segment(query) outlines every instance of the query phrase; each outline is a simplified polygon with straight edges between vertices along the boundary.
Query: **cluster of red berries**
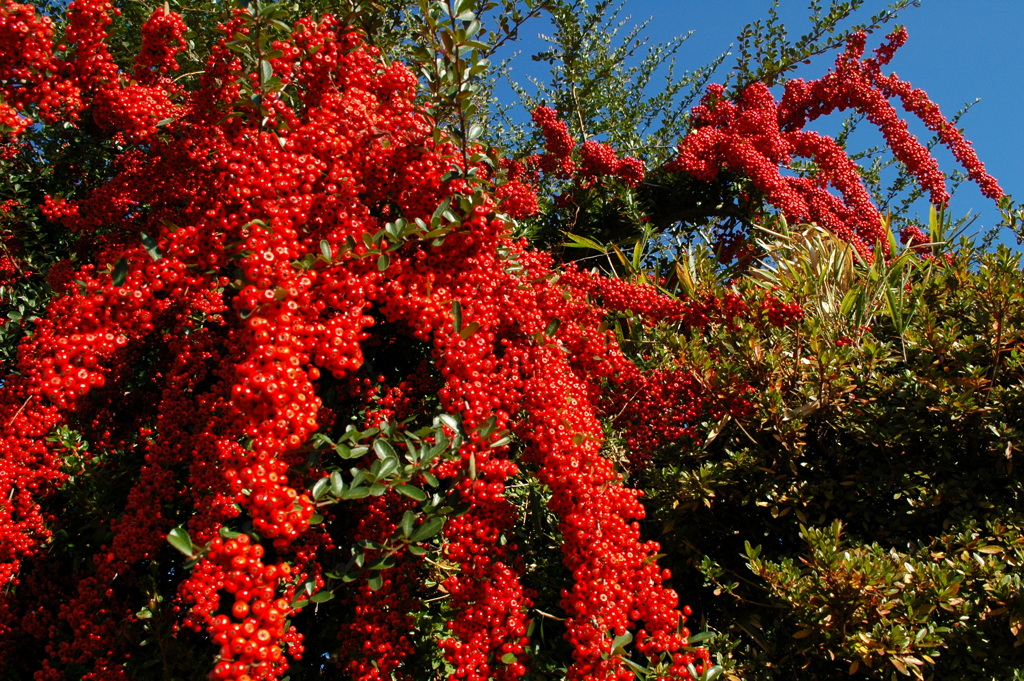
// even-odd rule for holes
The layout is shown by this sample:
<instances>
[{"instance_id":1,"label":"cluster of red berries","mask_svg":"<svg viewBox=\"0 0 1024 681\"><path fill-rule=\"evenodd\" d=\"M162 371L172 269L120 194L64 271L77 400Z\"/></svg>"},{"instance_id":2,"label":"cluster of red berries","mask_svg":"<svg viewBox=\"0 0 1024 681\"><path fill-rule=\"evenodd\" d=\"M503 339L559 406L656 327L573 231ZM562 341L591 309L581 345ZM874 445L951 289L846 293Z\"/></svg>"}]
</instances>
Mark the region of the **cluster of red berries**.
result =
<instances>
[{"instance_id":1,"label":"cluster of red berries","mask_svg":"<svg viewBox=\"0 0 1024 681\"><path fill-rule=\"evenodd\" d=\"M134 78L144 85L152 85L180 68L176 60L176 55L186 48L187 44L184 37L187 27L179 14L157 9L142 26L142 44L136 57Z\"/></svg>"},{"instance_id":2,"label":"cluster of red berries","mask_svg":"<svg viewBox=\"0 0 1024 681\"><path fill-rule=\"evenodd\" d=\"M208 626L213 642L220 646L219 660L210 675L210 679L243 681L276 678L288 667L281 644L287 632L286 621L291 611L290 601L278 595L278 581L289 577L291 571L288 565L267 565L262 562L264 551L262 545L250 543L248 535L243 534L226 542L218 538L211 541L206 559L221 566L223 577L221 589L235 597L230 607L230 615L216 615ZM293 645L290 651L294 657L301 652Z\"/></svg>"},{"instance_id":3,"label":"cluster of red berries","mask_svg":"<svg viewBox=\"0 0 1024 681\"><path fill-rule=\"evenodd\" d=\"M574 179L584 187L602 177L615 178L632 187L638 186L646 176L643 161L633 157L619 158L612 146L592 140L585 141L579 148L579 163L573 158L572 153L576 145L565 122L560 120L556 110L542 106L533 111L532 117L545 139L545 154L526 159L530 165L535 165L546 173L555 173L561 177Z\"/></svg>"},{"instance_id":4,"label":"cluster of red berries","mask_svg":"<svg viewBox=\"0 0 1024 681\"><path fill-rule=\"evenodd\" d=\"M26 108L35 107L40 120L53 122L60 111L77 112L80 108L77 88L72 84L54 77L60 69L60 62L54 56L54 25L49 17L39 16L32 5L8 2L0 6L0 89L3 95L0 99L0 131L16 136L32 125L33 119L26 115Z\"/></svg>"},{"instance_id":5,"label":"cluster of red berries","mask_svg":"<svg viewBox=\"0 0 1024 681\"><path fill-rule=\"evenodd\" d=\"M885 247L881 217L859 175L856 164L833 138L804 130L808 123L833 111L856 110L879 128L893 154L930 194L933 204L944 205L948 200L944 176L931 154L911 133L889 100L897 97L908 111L921 119L954 154L986 196L997 199L1003 192L985 169L969 144L924 93L894 76L883 76L881 70L906 39L905 29L899 29L877 50L875 58L863 58L866 36L862 31L852 35L844 52L838 56L834 70L815 81L794 80L787 82L782 99L777 103L765 83L750 84L734 102L725 98L723 86L711 85L700 105L693 109L694 130L682 140L678 157L665 170L683 172L705 181L713 181L723 169L748 179L789 221L816 221L854 245L869 258L877 241ZM779 171L790 167L796 157L813 159L817 169L813 177L796 177Z\"/></svg>"},{"instance_id":6,"label":"cluster of red berries","mask_svg":"<svg viewBox=\"0 0 1024 681\"><path fill-rule=\"evenodd\" d=\"M26 382L7 378L0 404L3 422L8 425L0 441L0 493L7 502L0 504L0 583L7 584L16 583L22 560L36 554L41 544L52 535L46 524L37 500L38 494L50 484L59 483L63 478L60 455L52 450L45 439L59 422L56 410L33 395Z\"/></svg>"},{"instance_id":7,"label":"cluster of red berries","mask_svg":"<svg viewBox=\"0 0 1024 681\"><path fill-rule=\"evenodd\" d=\"M629 465L635 468L645 465L654 453L668 445L696 441L699 436L698 423L719 419L726 414L741 416L749 412L751 387L747 385L718 385L714 375L695 375L689 370L669 364L645 371L625 357L612 335L604 340L607 345L599 350L593 340L569 346L576 357L601 357L600 361L583 362L585 374L606 377L616 389L592 393L603 414L618 428L628 447ZM661 293L652 285L627 282L621 279L602 277L570 266L562 275L561 281L586 298L590 305L605 313L635 317L647 325L665 324L697 333L714 326L736 329L742 322L775 327L789 326L803 318L803 310L798 304L784 302L770 292L741 295L734 291L717 298L708 295L676 300Z\"/></svg>"}]
</instances>

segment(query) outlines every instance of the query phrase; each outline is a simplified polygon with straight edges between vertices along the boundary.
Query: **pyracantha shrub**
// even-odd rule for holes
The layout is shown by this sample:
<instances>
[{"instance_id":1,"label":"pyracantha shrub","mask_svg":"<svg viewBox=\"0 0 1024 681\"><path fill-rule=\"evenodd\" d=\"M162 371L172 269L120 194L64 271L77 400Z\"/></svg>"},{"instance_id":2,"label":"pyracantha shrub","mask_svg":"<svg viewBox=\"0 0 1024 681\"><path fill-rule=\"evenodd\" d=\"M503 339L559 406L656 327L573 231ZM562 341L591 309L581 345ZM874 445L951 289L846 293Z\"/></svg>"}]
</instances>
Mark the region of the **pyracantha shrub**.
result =
<instances>
[{"instance_id":1,"label":"pyracantha shrub","mask_svg":"<svg viewBox=\"0 0 1024 681\"><path fill-rule=\"evenodd\" d=\"M635 356L620 328L686 330L748 323L764 329L796 324L803 310L770 294L673 298L656 287L586 271L513 238L513 223L540 210L533 184L543 172L597 195L607 186L629 193L645 181L644 165L595 140L577 144L552 109L533 114L546 140L545 154L496 164L470 136L436 121L416 101L418 82L406 66L386 60L354 30L328 16L289 23L282 7L254 4L227 17L200 73L175 75L188 33L182 18L163 8L146 21L135 63L118 66L108 48L114 7L98 0L70 2L60 44L52 21L28 5L0 1L0 120L7 142L1 161L25 158L44 130L74 131L102 153L57 192L3 204L4 282L45 284L47 301L34 316L10 317L17 358L4 368L0 400L0 669L10 677L43 679L150 679L157 665L167 677L249 680L320 675L325 664L351 679L517 679L538 664L536 619L558 618L568 679L692 678L710 668L709 651L687 645L686 615L658 562L659 546L641 534L642 492L626 487L623 476L669 445L696 438L693 424L748 413L750 385ZM877 73L896 43L874 61L861 59L855 42L837 68L838 84L793 86L778 106L764 87L751 86L737 103L708 101L674 168L707 179L723 167L742 175L785 213L813 218L857 243L867 243L881 227L849 161L831 140L801 131L805 121L834 108L874 110L876 89L902 97L969 162L967 151L910 89ZM562 573L537 568L537 526L549 517ZM817 159L819 177L771 184L793 155ZM21 257L44 237L67 247L43 268L27 268ZM550 596L549 574L560 574L554 617L534 605ZM902 160L897 124L879 123ZM609 431L629 449L612 461ZM523 488L536 489L543 513L524 497ZM738 161L730 153L745 144L756 150Z\"/></svg>"},{"instance_id":2,"label":"pyracantha shrub","mask_svg":"<svg viewBox=\"0 0 1024 681\"><path fill-rule=\"evenodd\" d=\"M71 125L107 141L114 151L105 177L41 199L38 209L74 248L49 269L50 303L25 329L15 364L6 368L0 395L0 662L6 675L39 679L147 679L157 663L166 674L240 680L280 678L304 656L329 654L351 679L420 678L416 665L433 660L458 679L519 678L528 670L533 595L516 542L517 509L505 492L512 477L537 480L556 516L567 580L561 593L569 679L631 679L640 658L667 677L686 678L707 666L708 651L687 646L681 610L655 557L660 547L639 535L644 506L602 449L605 410L623 411L622 385L641 391L649 377L623 356L604 318L625 304L652 323L689 314L688 304L570 268L562 277L551 257L512 239L508 216L534 212L537 199L522 181L497 182L484 164L467 167L465 152L413 103L418 83L405 66L385 62L359 35L329 17L283 24L279 10L236 10L191 88L171 78L186 30L180 16L158 9L143 28L142 47L131 72L117 68L105 45L113 8L96 0L74 0L68 7L66 44L55 45L52 23L24 4L0 4L3 49L0 93L6 130L13 141L35 124ZM641 169L594 145L585 148L583 173L613 171L638 182ZM138 653L140 642L152 643L155 659Z\"/></svg>"}]
</instances>

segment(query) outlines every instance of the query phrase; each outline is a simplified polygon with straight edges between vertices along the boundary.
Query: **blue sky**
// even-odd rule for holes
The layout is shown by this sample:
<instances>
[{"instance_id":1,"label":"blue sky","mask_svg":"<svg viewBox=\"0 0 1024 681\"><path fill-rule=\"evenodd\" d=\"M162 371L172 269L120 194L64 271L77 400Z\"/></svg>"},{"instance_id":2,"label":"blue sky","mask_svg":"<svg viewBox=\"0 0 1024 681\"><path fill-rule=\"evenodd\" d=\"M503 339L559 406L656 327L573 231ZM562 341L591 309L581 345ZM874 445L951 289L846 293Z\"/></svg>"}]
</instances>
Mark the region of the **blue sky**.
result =
<instances>
[{"instance_id":1,"label":"blue sky","mask_svg":"<svg viewBox=\"0 0 1024 681\"><path fill-rule=\"evenodd\" d=\"M1024 37L1024 0L922 0L921 7L907 9L898 20L909 31L909 40L889 66L903 79L927 91L948 117L967 103L981 99L959 123L991 173L1000 181L1003 190L1024 201L1024 115L1024 58L1019 54ZM653 41L664 41L694 29L695 33L679 52L679 66L696 68L727 49L744 25L765 16L771 0L625 0L621 17L630 16L635 24L651 18L647 33ZM954 217L970 212L981 214L972 231L998 223L998 211L972 186L964 186L954 197L950 211ZM794 36L800 36L808 26L805 0L782 0L779 13ZM832 64L833 56L828 54L800 73L809 78L822 74ZM884 9L889 4L880 0L866 0L860 14L865 18ZM939 155L940 163L948 169L953 162L951 157ZM535 34L541 27L526 27L524 38ZM517 46L529 51L530 41Z\"/></svg>"}]
</instances>

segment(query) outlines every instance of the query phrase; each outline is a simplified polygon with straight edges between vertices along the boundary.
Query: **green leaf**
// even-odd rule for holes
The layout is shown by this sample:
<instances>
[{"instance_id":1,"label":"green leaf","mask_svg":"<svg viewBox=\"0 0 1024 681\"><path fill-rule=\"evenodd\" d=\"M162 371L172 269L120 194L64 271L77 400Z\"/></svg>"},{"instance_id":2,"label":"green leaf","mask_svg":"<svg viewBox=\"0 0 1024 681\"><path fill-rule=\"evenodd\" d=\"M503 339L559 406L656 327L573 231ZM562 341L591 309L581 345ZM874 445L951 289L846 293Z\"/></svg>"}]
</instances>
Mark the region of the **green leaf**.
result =
<instances>
[{"instance_id":1,"label":"green leaf","mask_svg":"<svg viewBox=\"0 0 1024 681\"><path fill-rule=\"evenodd\" d=\"M641 260L644 244L644 239L640 238L635 242L632 258L632 262L634 270L638 270L640 268Z\"/></svg>"},{"instance_id":2,"label":"green leaf","mask_svg":"<svg viewBox=\"0 0 1024 681\"><path fill-rule=\"evenodd\" d=\"M692 645L706 640L712 638L715 632L707 631L706 631L691 635L687 640L688 644Z\"/></svg>"},{"instance_id":3,"label":"green leaf","mask_svg":"<svg viewBox=\"0 0 1024 681\"><path fill-rule=\"evenodd\" d=\"M604 253L608 250L593 240L589 238L569 233L565 235L574 243L565 243L564 246L574 248L587 248L595 250Z\"/></svg>"},{"instance_id":4,"label":"green leaf","mask_svg":"<svg viewBox=\"0 0 1024 681\"><path fill-rule=\"evenodd\" d=\"M343 478L340 472L335 471L331 473L330 478L331 492L336 496L340 496L344 493L345 489Z\"/></svg>"},{"instance_id":5,"label":"green leaf","mask_svg":"<svg viewBox=\"0 0 1024 681\"><path fill-rule=\"evenodd\" d=\"M444 215L451 205L452 197L449 196L439 203L432 215L432 219L435 218L439 218Z\"/></svg>"},{"instance_id":6,"label":"green leaf","mask_svg":"<svg viewBox=\"0 0 1024 681\"><path fill-rule=\"evenodd\" d=\"M458 434L461 430L461 426L460 423L456 417L450 414L442 414L438 417L442 424Z\"/></svg>"},{"instance_id":7,"label":"green leaf","mask_svg":"<svg viewBox=\"0 0 1024 681\"><path fill-rule=\"evenodd\" d=\"M290 33L294 28L280 19L273 19L269 22L281 31L285 33Z\"/></svg>"},{"instance_id":8,"label":"green leaf","mask_svg":"<svg viewBox=\"0 0 1024 681\"><path fill-rule=\"evenodd\" d=\"M495 448L503 446L509 444L512 440L511 436L506 435L489 444L489 448Z\"/></svg>"},{"instance_id":9,"label":"green leaf","mask_svg":"<svg viewBox=\"0 0 1024 681\"><path fill-rule=\"evenodd\" d=\"M325 239L320 241L320 251L324 258L328 262L332 262L332 252L331 247L328 241Z\"/></svg>"},{"instance_id":10,"label":"green leaf","mask_svg":"<svg viewBox=\"0 0 1024 681\"><path fill-rule=\"evenodd\" d=\"M367 581L372 591L377 591L382 587L383 583L383 577L378 573L369 577Z\"/></svg>"},{"instance_id":11,"label":"green leaf","mask_svg":"<svg viewBox=\"0 0 1024 681\"><path fill-rule=\"evenodd\" d=\"M632 632L626 631L623 635L615 637L612 643L611 652L614 655L620 653L633 639Z\"/></svg>"},{"instance_id":12,"label":"green leaf","mask_svg":"<svg viewBox=\"0 0 1024 681\"><path fill-rule=\"evenodd\" d=\"M650 670L646 667L642 666L627 658L622 658L621 660L623 664L630 668L639 678L644 679L646 678ZM693 675L693 678L699 678L699 675Z\"/></svg>"},{"instance_id":13,"label":"green leaf","mask_svg":"<svg viewBox=\"0 0 1024 681\"><path fill-rule=\"evenodd\" d=\"M477 430L481 438L485 440L489 438L496 430L497 420L496 416L491 416L482 424L477 429Z\"/></svg>"},{"instance_id":14,"label":"green leaf","mask_svg":"<svg viewBox=\"0 0 1024 681\"><path fill-rule=\"evenodd\" d=\"M399 522L399 527L404 537L409 537L413 531L415 520L415 514L410 510L406 510L400 523Z\"/></svg>"},{"instance_id":15,"label":"green leaf","mask_svg":"<svg viewBox=\"0 0 1024 681\"><path fill-rule=\"evenodd\" d=\"M352 479L349 484L350 487L359 487L367 478L366 471L358 468L352 468L350 471Z\"/></svg>"},{"instance_id":16,"label":"green leaf","mask_svg":"<svg viewBox=\"0 0 1024 681\"><path fill-rule=\"evenodd\" d=\"M705 668L704 675L700 681L714 681L724 674L724 667L716 665L710 668Z\"/></svg>"},{"instance_id":17,"label":"green leaf","mask_svg":"<svg viewBox=\"0 0 1024 681\"><path fill-rule=\"evenodd\" d=\"M191 559L195 556L194 546L187 532L181 525L172 529L169 533L167 539L170 544L176 549Z\"/></svg>"},{"instance_id":18,"label":"green leaf","mask_svg":"<svg viewBox=\"0 0 1024 681\"><path fill-rule=\"evenodd\" d=\"M423 501L427 499L427 495L421 488L406 484L400 484L402 485L397 485L392 489L401 494L417 501Z\"/></svg>"},{"instance_id":19,"label":"green leaf","mask_svg":"<svg viewBox=\"0 0 1024 681\"><path fill-rule=\"evenodd\" d=\"M269 61L265 60L261 60L260 64L260 68L261 82L265 83L270 80L273 75L273 69L272 65Z\"/></svg>"},{"instance_id":20,"label":"green leaf","mask_svg":"<svg viewBox=\"0 0 1024 681\"><path fill-rule=\"evenodd\" d=\"M410 537L411 542L420 542L431 538L440 532L444 525L444 519L438 516L436 516L429 519L422 524L414 531Z\"/></svg>"},{"instance_id":21,"label":"green leaf","mask_svg":"<svg viewBox=\"0 0 1024 681\"><path fill-rule=\"evenodd\" d=\"M314 500L318 500L325 495L331 483L330 477L324 477L317 481L313 486L311 493Z\"/></svg>"},{"instance_id":22,"label":"green leaf","mask_svg":"<svg viewBox=\"0 0 1024 681\"><path fill-rule=\"evenodd\" d=\"M142 231L141 236L142 242L152 260L157 261L161 259L162 255L159 251L157 242L153 237Z\"/></svg>"},{"instance_id":23,"label":"green leaf","mask_svg":"<svg viewBox=\"0 0 1024 681\"><path fill-rule=\"evenodd\" d=\"M318 604L328 602L334 598L334 593L328 590L324 590L312 595L308 600L312 602Z\"/></svg>"},{"instance_id":24,"label":"green leaf","mask_svg":"<svg viewBox=\"0 0 1024 681\"><path fill-rule=\"evenodd\" d=\"M360 486L358 487L350 487L344 491L344 493L340 496L345 499L361 499L370 495L370 488L367 486Z\"/></svg>"},{"instance_id":25,"label":"green leaf","mask_svg":"<svg viewBox=\"0 0 1024 681\"><path fill-rule=\"evenodd\" d=\"M462 306L459 300L454 300L452 303L453 325L454 330L457 334L462 330Z\"/></svg>"},{"instance_id":26,"label":"green leaf","mask_svg":"<svg viewBox=\"0 0 1024 681\"><path fill-rule=\"evenodd\" d=\"M128 263L126 259L122 257L114 265L112 273L112 279L114 286L120 287L125 283L129 269Z\"/></svg>"},{"instance_id":27,"label":"green leaf","mask_svg":"<svg viewBox=\"0 0 1024 681\"><path fill-rule=\"evenodd\" d=\"M548 324L544 332L546 336L550 337L554 337L561 323L560 319L554 317Z\"/></svg>"},{"instance_id":28,"label":"green leaf","mask_svg":"<svg viewBox=\"0 0 1024 681\"><path fill-rule=\"evenodd\" d=\"M377 265L378 270L382 272L387 269L390 263L390 257L386 253L382 253L378 258Z\"/></svg>"},{"instance_id":29,"label":"green leaf","mask_svg":"<svg viewBox=\"0 0 1024 681\"><path fill-rule=\"evenodd\" d=\"M894 232L891 228L886 229L889 246L889 254L892 255L898 252L899 247Z\"/></svg>"},{"instance_id":30,"label":"green leaf","mask_svg":"<svg viewBox=\"0 0 1024 681\"><path fill-rule=\"evenodd\" d=\"M360 458L369 451L369 447L363 445L349 448L350 447L339 445L338 452L342 459L351 459Z\"/></svg>"},{"instance_id":31,"label":"green leaf","mask_svg":"<svg viewBox=\"0 0 1024 681\"><path fill-rule=\"evenodd\" d=\"M393 459L397 459L398 455L391 444L385 440L379 439L373 443L373 449L380 460Z\"/></svg>"},{"instance_id":32,"label":"green leaf","mask_svg":"<svg viewBox=\"0 0 1024 681\"><path fill-rule=\"evenodd\" d=\"M978 553L992 555L997 554L1005 552L1004 551L1003 547L996 545L988 545L977 548Z\"/></svg>"},{"instance_id":33,"label":"green leaf","mask_svg":"<svg viewBox=\"0 0 1024 681\"><path fill-rule=\"evenodd\" d=\"M435 433L435 443L429 447L429 458L432 458L442 453L451 444L446 434L443 431L439 430ZM457 432L457 421L455 431Z\"/></svg>"},{"instance_id":34,"label":"green leaf","mask_svg":"<svg viewBox=\"0 0 1024 681\"><path fill-rule=\"evenodd\" d=\"M505 653L501 658L501 660L504 664L509 665L516 663L518 659L516 655L512 653Z\"/></svg>"},{"instance_id":35,"label":"green leaf","mask_svg":"<svg viewBox=\"0 0 1024 681\"><path fill-rule=\"evenodd\" d=\"M397 457L390 457L380 462L378 471L377 472L378 479L381 479L389 477L399 469L399 463Z\"/></svg>"},{"instance_id":36,"label":"green leaf","mask_svg":"<svg viewBox=\"0 0 1024 681\"><path fill-rule=\"evenodd\" d=\"M849 317L855 306L857 304L863 293L863 288L855 287L846 292L841 302L840 307L840 312L842 316Z\"/></svg>"}]
</instances>

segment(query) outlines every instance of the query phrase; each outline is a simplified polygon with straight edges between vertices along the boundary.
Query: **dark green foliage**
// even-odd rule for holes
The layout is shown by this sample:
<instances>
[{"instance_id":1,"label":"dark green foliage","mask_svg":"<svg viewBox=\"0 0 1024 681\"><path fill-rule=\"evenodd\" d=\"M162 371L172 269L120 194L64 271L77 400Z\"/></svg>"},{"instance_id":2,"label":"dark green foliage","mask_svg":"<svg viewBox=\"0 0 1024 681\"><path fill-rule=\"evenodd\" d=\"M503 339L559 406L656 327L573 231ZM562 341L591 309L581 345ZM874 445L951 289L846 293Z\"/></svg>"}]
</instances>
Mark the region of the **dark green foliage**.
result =
<instances>
[{"instance_id":1,"label":"dark green foliage","mask_svg":"<svg viewBox=\"0 0 1024 681\"><path fill-rule=\"evenodd\" d=\"M772 256L737 285L740 290L766 286L782 299L802 305L806 314L800 324L782 329L742 322L674 340L684 364L715 378L716 385L751 385L749 412L703 425L703 440L667 451L636 480L647 490L678 585L711 628L722 633L711 646L732 656L735 676L746 679L887 677L1016 679L1024 673L1024 600L1021 596L1024 525L1020 443L1024 428L1024 353L1024 283L1020 255L1007 249L983 253L967 242L931 260L909 250L890 262L860 263L846 245L818 229L804 226L766 237L761 246ZM704 283L704 292L724 294L721 284ZM703 589L692 577L703 574Z\"/></svg>"}]
</instances>

